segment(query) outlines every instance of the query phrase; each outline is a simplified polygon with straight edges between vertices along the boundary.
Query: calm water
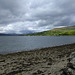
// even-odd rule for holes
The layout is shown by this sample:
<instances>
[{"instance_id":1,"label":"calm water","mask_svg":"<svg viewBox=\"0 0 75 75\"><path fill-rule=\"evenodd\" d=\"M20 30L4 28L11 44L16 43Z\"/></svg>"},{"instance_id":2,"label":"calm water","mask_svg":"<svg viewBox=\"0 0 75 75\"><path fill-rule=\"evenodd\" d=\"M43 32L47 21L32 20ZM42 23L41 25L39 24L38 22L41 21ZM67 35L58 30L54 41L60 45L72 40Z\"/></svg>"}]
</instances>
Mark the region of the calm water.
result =
<instances>
[{"instance_id":1,"label":"calm water","mask_svg":"<svg viewBox=\"0 0 75 75\"><path fill-rule=\"evenodd\" d=\"M52 36L0 36L0 54L6 53L17 52L22 51L35 49L40 48L49 47L61 45L66 44L75 43L75 36L62 36L58 37Z\"/></svg>"}]
</instances>

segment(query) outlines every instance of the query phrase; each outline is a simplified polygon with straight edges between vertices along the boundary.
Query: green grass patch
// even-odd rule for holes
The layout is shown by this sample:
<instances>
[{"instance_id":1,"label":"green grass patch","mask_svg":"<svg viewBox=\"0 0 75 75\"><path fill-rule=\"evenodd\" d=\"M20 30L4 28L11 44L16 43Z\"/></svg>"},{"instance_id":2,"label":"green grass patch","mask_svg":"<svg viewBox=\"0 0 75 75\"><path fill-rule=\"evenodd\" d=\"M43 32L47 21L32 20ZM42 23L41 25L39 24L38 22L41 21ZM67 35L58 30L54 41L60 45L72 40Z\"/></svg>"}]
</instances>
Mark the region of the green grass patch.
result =
<instances>
[{"instance_id":1,"label":"green grass patch","mask_svg":"<svg viewBox=\"0 0 75 75\"><path fill-rule=\"evenodd\" d=\"M16 74L19 75L23 75L20 73Z\"/></svg>"},{"instance_id":2,"label":"green grass patch","mask_svg":"<svg viewBox=\"0 0 75 75\"><path fill-rule=\"evenodd\" d=\"M75 26L71 26L73 27L69 27L59 28L47 31L35 33L22 35L25 36L57 36L70 35L75 35Z\"/></svg>"}]
</instances>

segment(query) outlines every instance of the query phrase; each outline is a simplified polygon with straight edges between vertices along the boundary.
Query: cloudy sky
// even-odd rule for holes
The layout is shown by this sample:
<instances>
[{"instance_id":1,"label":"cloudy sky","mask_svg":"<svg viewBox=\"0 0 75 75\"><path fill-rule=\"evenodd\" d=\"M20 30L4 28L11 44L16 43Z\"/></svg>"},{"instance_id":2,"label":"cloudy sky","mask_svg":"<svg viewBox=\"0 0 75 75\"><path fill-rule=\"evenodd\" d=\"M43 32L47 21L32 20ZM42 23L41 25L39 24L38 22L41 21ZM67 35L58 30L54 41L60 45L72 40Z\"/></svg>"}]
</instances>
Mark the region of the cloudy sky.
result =
<instances>
[{"instance_id":1,"label":"cloudy sky","mask_svg":"<svg viewBox=\"0 0 75 75\"><path fill-rule=\"evenodd\" d=\"M23 33L38 32L49 30L54 28L58 28L62 27L75 25L75 0L0 0L0 33Z\"/></svg>"}]
</instances>

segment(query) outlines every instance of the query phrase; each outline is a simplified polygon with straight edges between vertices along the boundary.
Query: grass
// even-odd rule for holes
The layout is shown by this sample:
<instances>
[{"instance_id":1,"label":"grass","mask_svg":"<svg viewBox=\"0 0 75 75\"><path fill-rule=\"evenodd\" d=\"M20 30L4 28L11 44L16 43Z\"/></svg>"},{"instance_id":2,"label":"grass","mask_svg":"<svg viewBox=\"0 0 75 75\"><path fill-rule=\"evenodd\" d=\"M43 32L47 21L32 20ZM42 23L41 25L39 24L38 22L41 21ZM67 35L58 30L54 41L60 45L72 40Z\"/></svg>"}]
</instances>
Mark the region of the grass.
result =
<instances>
[{"instance_id":1,"label":"grass","mask_svg":"<svg viewBox=\"0 0 75 75\"><path fill-rule=\"evenodd\" d=\"M20 73L16 74L19 75L23 75Z\"/></svg>"},{"instance_id":2,"label":"grass","mask_svg":"<svg viewBox=\"0 0 75 75\"><path fill-rule=\"evenodd\" d=\"M57 36L70 35L75 35L75 26L73 26L69 27L59 28L47 31L35 33L29 34L24 34L24 36Z\"/></svg>"}]
</instances>

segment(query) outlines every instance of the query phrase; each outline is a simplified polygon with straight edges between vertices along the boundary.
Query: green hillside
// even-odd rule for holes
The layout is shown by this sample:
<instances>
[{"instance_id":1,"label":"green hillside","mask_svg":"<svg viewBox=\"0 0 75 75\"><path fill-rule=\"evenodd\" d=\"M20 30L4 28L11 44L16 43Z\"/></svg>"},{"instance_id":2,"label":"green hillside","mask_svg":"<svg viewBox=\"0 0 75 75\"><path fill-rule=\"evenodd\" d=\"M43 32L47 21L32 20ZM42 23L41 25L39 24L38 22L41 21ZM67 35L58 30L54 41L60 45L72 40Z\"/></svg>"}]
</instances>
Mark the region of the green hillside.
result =
<instances>
[{"instance_id":1,"label":"green hillside","mask_svg":"<svg viewBox=\"0 0 75 75\"><path fill-rule=\"evenodd\" d=\"M23 36L56 36L69 35L75 35L75 26L69 26L71 27L58 28L47 31L35 33L30 34L26 34Z\"/></svg>"}]
</instances>

